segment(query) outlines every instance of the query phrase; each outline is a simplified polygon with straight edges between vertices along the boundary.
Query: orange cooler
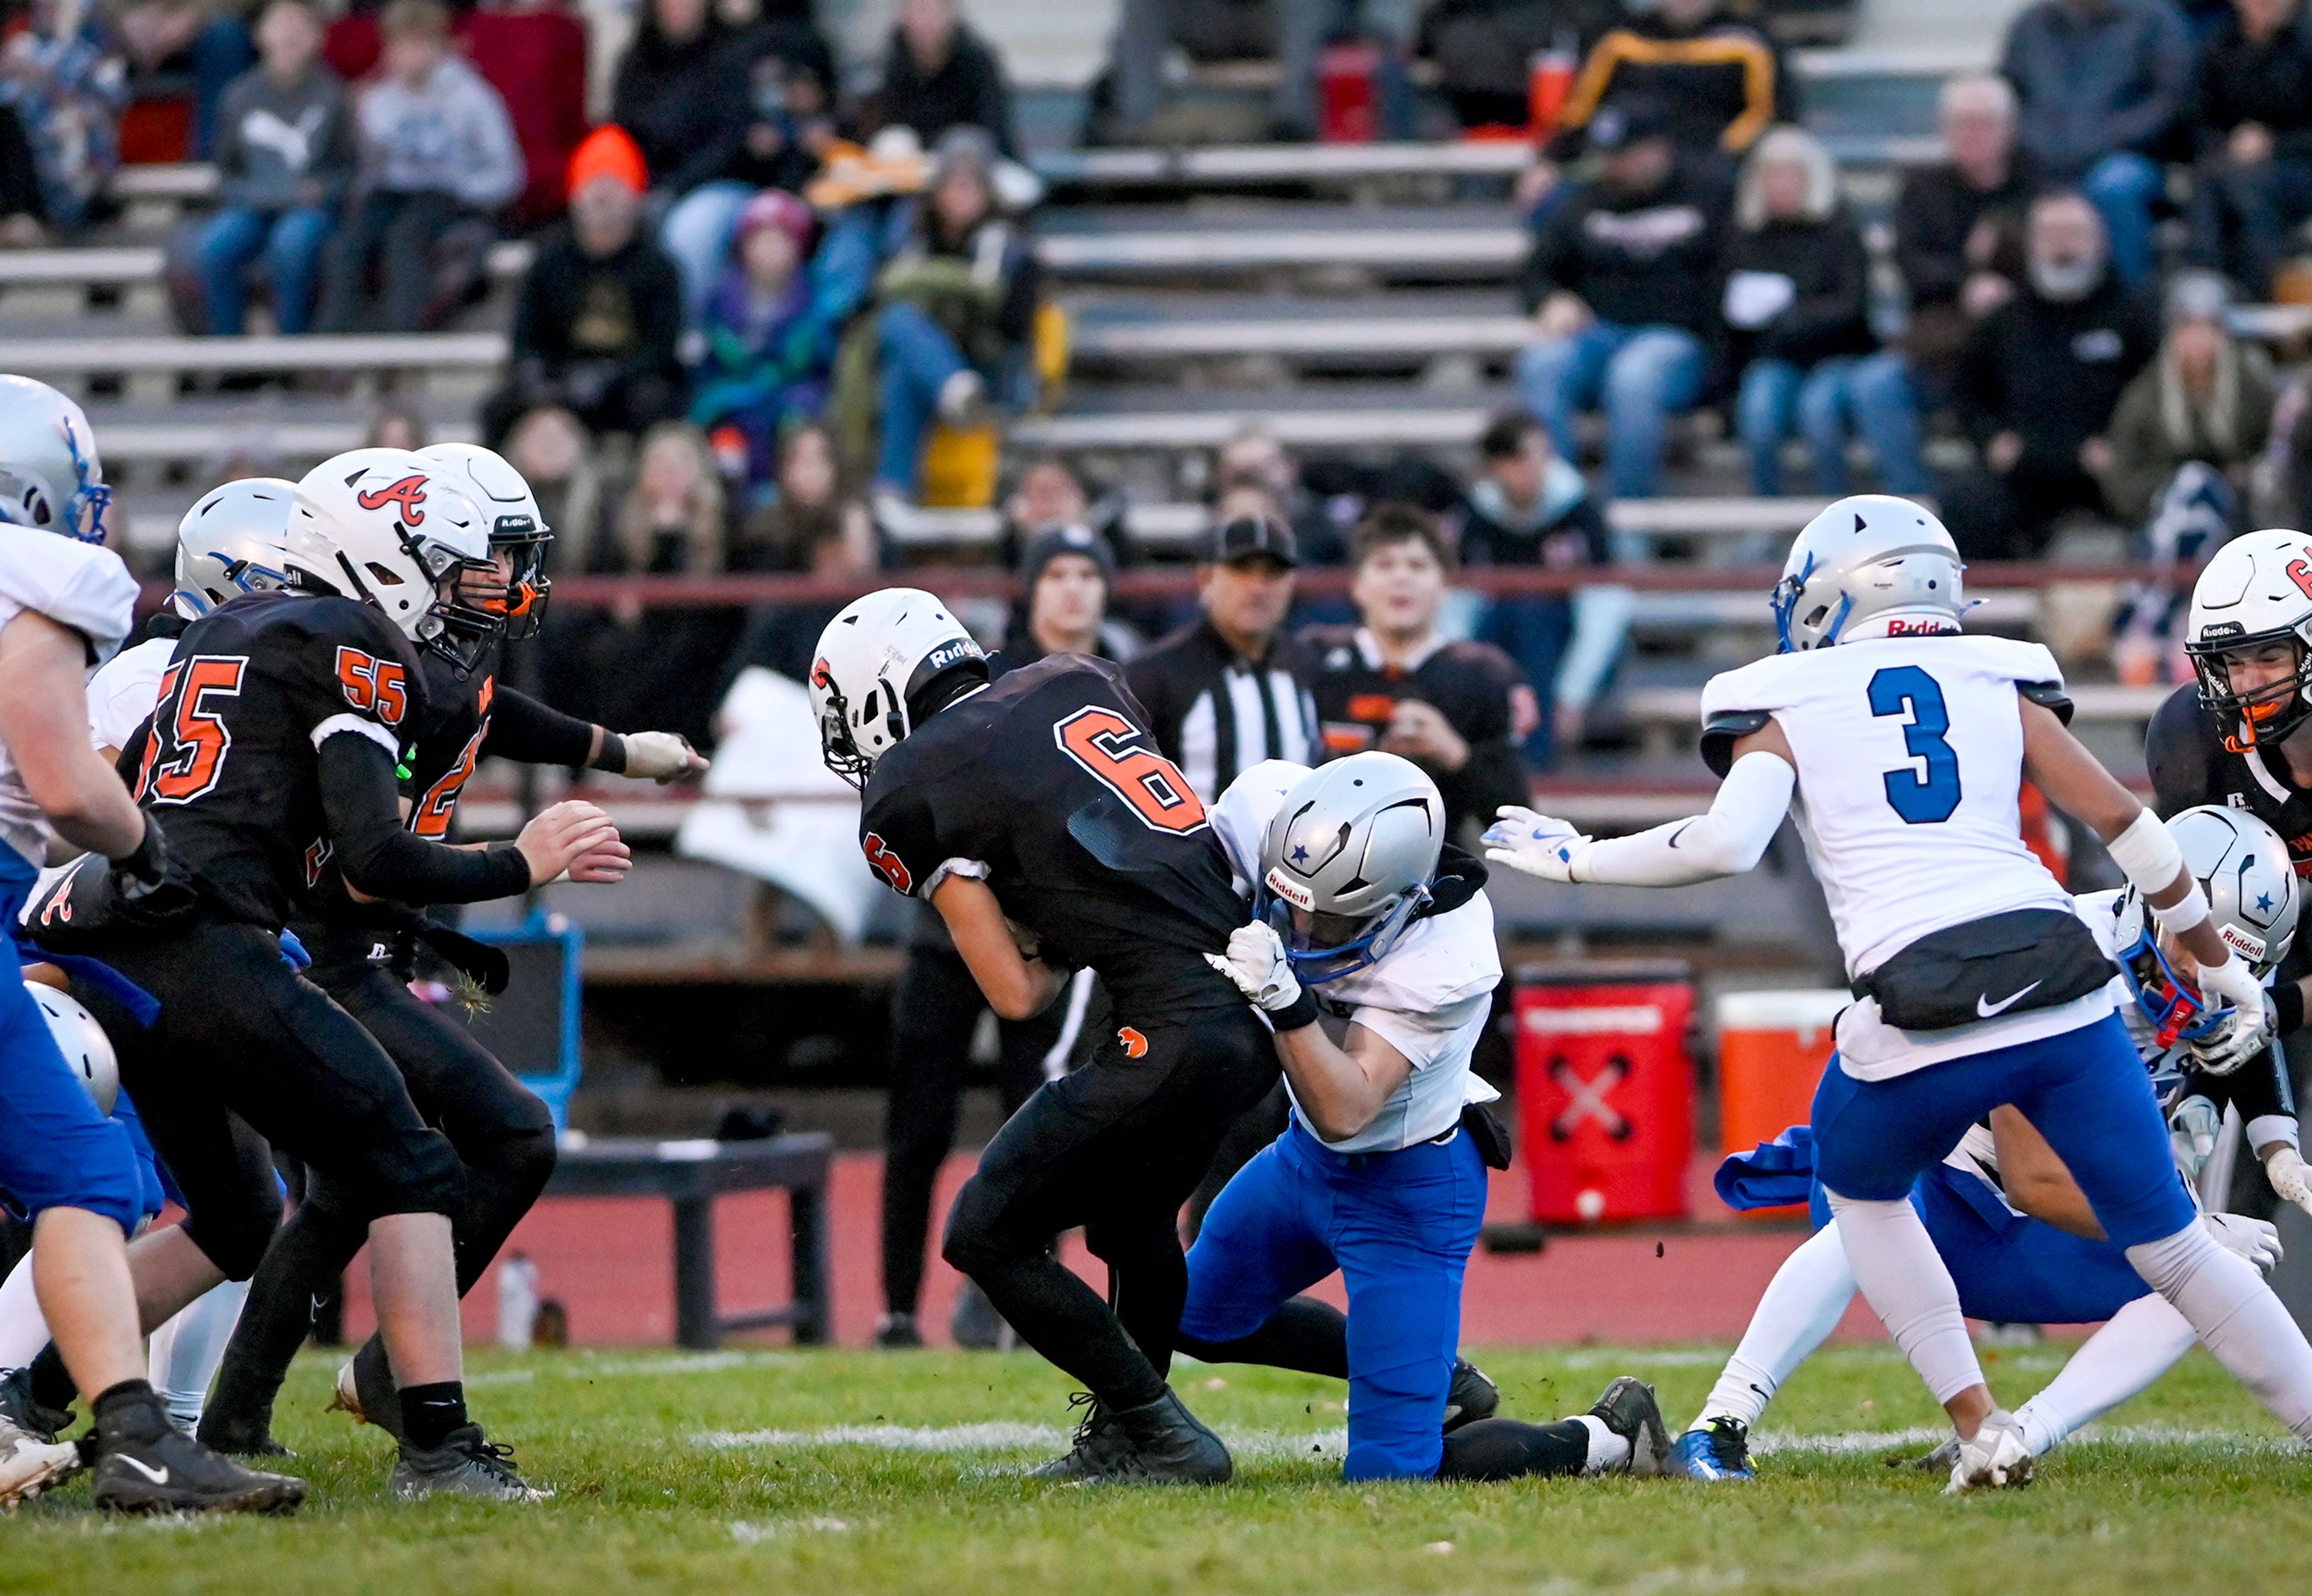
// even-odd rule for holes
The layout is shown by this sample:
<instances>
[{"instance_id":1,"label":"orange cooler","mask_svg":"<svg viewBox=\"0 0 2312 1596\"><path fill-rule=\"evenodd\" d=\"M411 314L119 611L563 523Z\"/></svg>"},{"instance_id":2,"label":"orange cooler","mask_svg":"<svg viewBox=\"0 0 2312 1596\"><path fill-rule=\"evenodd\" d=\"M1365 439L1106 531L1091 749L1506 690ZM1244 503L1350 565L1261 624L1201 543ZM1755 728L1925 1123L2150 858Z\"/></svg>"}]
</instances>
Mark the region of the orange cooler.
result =
<instances>
[{"instance_id":1,"label":"orange cooler","mask_svg":"<svg viewBox=\"0 0 2312 1596\"><path fill-rule=\"evenodd\" d=\"M1722 995L1717 1004L1721 1146L1726 1153L1745 1152L1780 1135L1787 1127L1809 1121L1812 1097L1834 1048L1832 1027L1837 1013L1853 999L1842 989L1745 991ZM1803 1205L1746 1212L1746 1218L1786 1218L1804 1213Z\"/></svg>"},{"instance_id":2,"label":"orange cooler","mask_svg":"<svg viewBox=\"0 0 2312 1596\"><path fill-rule=\"evenodd\" d=\"M1523 968L1516 973L1517 1075L1522 1157L1530 1180L1533 1223L1564 1225L1681 1217L1686 1215L1685 1177L1692 1152L1693 1070L1685 1042L1695 995L1685 965L1668 964Z\"/></svg>"}]
</instances>

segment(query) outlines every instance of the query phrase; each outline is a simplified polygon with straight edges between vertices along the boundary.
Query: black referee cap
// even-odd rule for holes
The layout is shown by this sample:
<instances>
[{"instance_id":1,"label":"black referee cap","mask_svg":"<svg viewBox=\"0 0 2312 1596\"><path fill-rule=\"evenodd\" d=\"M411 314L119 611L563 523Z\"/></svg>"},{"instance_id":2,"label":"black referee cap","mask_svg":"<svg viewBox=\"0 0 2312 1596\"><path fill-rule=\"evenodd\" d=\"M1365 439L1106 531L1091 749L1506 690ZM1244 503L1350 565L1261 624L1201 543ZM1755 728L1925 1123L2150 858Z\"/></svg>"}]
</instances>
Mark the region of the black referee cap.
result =
<instances>
[{"instance_id":1,"label":"black referee cap","mask_svg":"<svg viewBox=\"0 0 2312 1596\"><path fill-rule=\"evenodd\" d=\"M1262 517L1242 516L1220 523L1209 536L1205 563L1214 565L1231 565L1256 557L1267 557L1291 568L1298 566L1297 542L1291 528L1283 522Z\"/></svg>"}]
</instances>

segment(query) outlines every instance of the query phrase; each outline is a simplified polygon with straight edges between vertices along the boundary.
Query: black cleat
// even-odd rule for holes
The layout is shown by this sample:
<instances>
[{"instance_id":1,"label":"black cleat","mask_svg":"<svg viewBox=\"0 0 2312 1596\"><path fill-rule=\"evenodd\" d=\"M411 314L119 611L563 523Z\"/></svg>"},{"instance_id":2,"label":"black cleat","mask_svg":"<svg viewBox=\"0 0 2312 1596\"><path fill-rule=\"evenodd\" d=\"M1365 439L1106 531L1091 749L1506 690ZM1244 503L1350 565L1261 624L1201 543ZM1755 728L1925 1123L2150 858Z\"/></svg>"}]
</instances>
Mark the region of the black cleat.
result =
<instances>
[{"instance_id":1,"label":"black cleat","mask_svg":"<svg viewBox=\"0 0 2312 1596\"><path fill-rule=\"evenodd\" d=\"M1466 1425L1493 1416L1501 1403L1497 1387L1484 1373L1465 1359L1456 1359L1441 1426L1441 1434L1449 1434Z\"/></svg>"},{"instance_id":2,"label":"black cleat","mask_svg":"<svg viewBox=\"0 0 2312 1596\"><path fill-rule=\"evenodd\" d=\"M0 1417L30 1437L45 1443L54 1443L57 1435L73 1425L76 1416L73 1409L49 1407L34 1397L30 1368L18 1368L0 1372Z\"/></svg>"},{"instance_id":3,"label":"black cleat","mask_svg":"<svg viewBox=\"0 0 2312 1596\"><path fill-rule=\"evenodd\" d=\"M214 1451L228 1456L286 1460L295 1458L295 1453L271 1435L268 1423L250 1426L221 1419L213 1410L203 1416L197 1434L201 1443Z\"/></svg>"},{"instance_id":4,"label":"black cleat","mask_svg":"<svg viewBox=\"0 0 2312 1596\"><path fill-rule=\"evenodd\" d=\"M101 1511L128 1513L294 1513L306 1495L307 1481L295 1477L248 1469L188 1437L163 1418L155 1425L139 1415L122 1425L121 1432L101 1436L94 1449L92 1504Z\"/></svg>"},{"instance_id":5,"label":"black cleat","mask_svg":"<svg viewBox=\"0 0 2312 1596\"><path fill-rule=\"evenodd\" d=\"M1626 1471L1634 1478L1656 1478L1667 1473L1672 1447L1652 1387L1633 1377L1622 1375L1610 1383L1590 1414L1630 1443L1631 1454Z\"/></svg>"},{"instance_id":6,"label":"black cleat","mask_svg":"<svg viewBox=\"0 0 2312 1596\"><path fill-rule=\"evenodd\" d=\"M535 1503L548 1499L554 1493L526 1483L514 1468L511 1449L487 1441L480 1425L467 1425L451 1432L440 1448L422 1451L404 1441L389 1484L393 1495L406 1501L440 1495L463 1495L500 1502Z\"/></svg>"},{"instance_id":7,"label":"black cleat","mask_svg":"<svg viewBox=\"0 0 2312 1596\"><path fill-rule=\"evenodd\" d=\"M880 1317L875 1331L874 1344L880 1350L921 1349L925 1345L914 1313L889 1312Z\"/></svg>"},{"instance_id":8,"label":"black cleat","mask_svg":"<svg viewBox=\"0 0 2312 1596\"><path fill-rule=\"evenodd\" d=\"M1068 1454L1030 1472L1029 1478L1080 1484L1222 1484L1232 1477L1232 1460L1221 1439L1194 1416L1169 1389L1158 1401L1129 1410L1113 1411L1084 1394L1073 1400L1090 1403L1090 1412L1077 1431L1074 1446Z\"/></svg>"}]
</instances>

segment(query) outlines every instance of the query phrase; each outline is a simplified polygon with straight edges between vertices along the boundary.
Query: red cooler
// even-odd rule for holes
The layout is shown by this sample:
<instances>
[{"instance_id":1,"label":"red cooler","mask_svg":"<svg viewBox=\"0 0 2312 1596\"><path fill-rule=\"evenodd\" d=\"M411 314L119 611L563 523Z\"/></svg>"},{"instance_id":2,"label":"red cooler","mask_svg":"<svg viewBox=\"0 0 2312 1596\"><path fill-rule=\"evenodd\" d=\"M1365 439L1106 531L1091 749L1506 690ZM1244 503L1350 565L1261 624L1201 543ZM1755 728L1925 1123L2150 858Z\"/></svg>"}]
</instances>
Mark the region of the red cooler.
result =
<instances>
[{"instance_id":1,"label":"red cooler","mask_svg":"<svg viewBox=\"0 0 2312 1596\"><path fill-rule=\"evenodd\" d=\"M1595 964L1587 966L1521 968L1516 974L1517 1078L1523 1157L1531 1182L1532 1221L1541 1224L1580 1224L1685 1216L1685 1180L1693 1146L1693 1069L1685 1044L1695 996L1687 969L1682 964Z\"/></svg>"}]
</instances>

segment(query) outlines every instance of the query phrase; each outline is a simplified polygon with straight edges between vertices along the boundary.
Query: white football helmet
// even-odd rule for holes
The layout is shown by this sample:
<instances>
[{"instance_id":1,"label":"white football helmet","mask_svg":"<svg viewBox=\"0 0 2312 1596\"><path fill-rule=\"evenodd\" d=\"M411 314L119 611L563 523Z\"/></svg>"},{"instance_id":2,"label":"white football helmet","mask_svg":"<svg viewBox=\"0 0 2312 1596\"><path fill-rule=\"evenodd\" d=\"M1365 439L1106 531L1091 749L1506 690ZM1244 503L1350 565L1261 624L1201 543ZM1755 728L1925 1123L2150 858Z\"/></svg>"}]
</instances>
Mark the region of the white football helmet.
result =
<instances>
[{"instance_id":1,"label":"white football helmet","mask_svg":"<svg viewBox=\"0 0 2312 1596\"><path fill-rule=\"evenodd\" d=\"M94 1016L77 999L57 988L29 981L24 986L42 1014L58 1048L101 1114L109 1116L118 1100L118 1074L116 1052Z\"/></svg>"},{"instance_id":2,"label":"white football helmet","mask_svg":"<svg viewBox=\"0 0 2312 1596\"><path fill-rule=\"evenodd\" d=\"M525 478L496 452L469 443L432 443L416 452L445 465L490 521L490 540L494 555L510 561L510 572L485 585L469 582L465 591L485 609L504 609L506 619L505 638L513 642L534 636L539 627L551 589L542 568L554 536Z\"/></svg>"},{"instance_id":3,"label":"white football helmet","mask_svg":"<svg viewBox=\"0 0 2312 1596\"><path fill-rule=\"evenodd\" d=\"M1370 750L1325 764L1302 777L1288 791L1263 837L1254 914L1276 929L1298 978L1306 984L1333 980L1378 961L1428 903L1446 832L1444 805L1435 783L1414 763L1393 754ZM1294 908L1312 916L1305 930L1294 921Z\"/></svg>"},{"instance_id":4,"label":"white football helmet","mask_svg":"<svg viewBox=\"0 0 2312 1596\"><path fill-rule=\"evenodd\" d=\"M486 518L442 463L401 449L363 449L338 456L312 469L297 484L284 560L301 585L360 600L377 607L406 636L451 663L461 677L469 674L503 632L504 617L461 601L457 589L461 576L494 574Z\"/></svg>"},{"instance_id":5,"label":"white football helmet","mask_svg":"<svg viewBox=\"0 0 2312 1596\"><path fill-rule=\"evenodd\" d=\"M1863 636L1881 636L1954 632L1965 608L1960 578L1964 566L1952 537L1935 515L1916 503L1892 495L1867 495L1841 498L1817 515L1796 537L1772 598L1781 653L1802 652Z\"/></svg>"},{"instance_id":6,"label":"white football helmet","mask_svg":"<svg viewBox=\"0 0 2312 1596\"><path fill-rule=\"evenodd\" d=\"M2185 810L2166 822L2191 875L2201 883L2209 901L2211 921L2226 944L2262 978L2278 967L2292 945L2301 907L2301 890L2285 843L2270 824L2245 811L2211 803ZM2192 987L2179 979L2158 943L2157 930L2136 886L2126 887L2117 907L2115 936L2124 983L2167 1046L2208 1034L2223 1016L2205 1012Z\"/></svg>"},{"instance_id":7,"label":"white football helmet","mask_svg":"<svg viewBox=\"0 0 2312 1596\"><path fill-rule=\"evenodd\" d=\"M865 596L846 606L821 633L810 684L820 728L823 759L829 768L862 790L876 762L912 732L919 719L949 701L942 695L964 678L984 683L989 679L985 657L978 644L937 597L917 588L889 588Z\"/></svg>"},{"instance_id":8,"label":"white football helmet","mask_svg":"<svg viewBox=\"0 0 2312 1596\"><path fill-rule=\"evenodd\" d=\"M105 485L93 434L79 404L47 384L19 375L0 375L0 522L58 533L91 543L103 543L111 490Z\"/></svg>"},{"instance_id":9,"label":"white football helmet","mask_svg":"<svg viewBox=\"0 0 2312 1596\"><path fill-rule=\"evenodd\" d=\"M173 603L179 614L189 620L245 593L276 591L289 584L284 554L296 485L280 478L253 478L224 483L203 496L180 522Z\"/></svg>"},{"instance_id":10,"label":"white football helmet","mask_svg":"<svg viewBox=\"0 0 2312 1596\"><path fill-rule=\"evenodd\" d=\"M2220 548L2194 581L2185 645L2196 671L2200 703L2218 721L2229 748L2238 752L2264 742L2278 743L2312 715L2312 537L2290 530L2266 530L2243 535ZM2296 654L2295 672L2262 687L2238 693L2231 686L2223 656L2275 644L2290 645Z\"/></svg>"}]
</instances>

